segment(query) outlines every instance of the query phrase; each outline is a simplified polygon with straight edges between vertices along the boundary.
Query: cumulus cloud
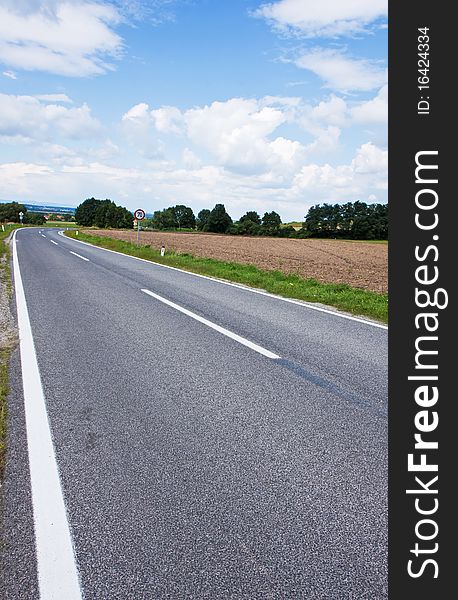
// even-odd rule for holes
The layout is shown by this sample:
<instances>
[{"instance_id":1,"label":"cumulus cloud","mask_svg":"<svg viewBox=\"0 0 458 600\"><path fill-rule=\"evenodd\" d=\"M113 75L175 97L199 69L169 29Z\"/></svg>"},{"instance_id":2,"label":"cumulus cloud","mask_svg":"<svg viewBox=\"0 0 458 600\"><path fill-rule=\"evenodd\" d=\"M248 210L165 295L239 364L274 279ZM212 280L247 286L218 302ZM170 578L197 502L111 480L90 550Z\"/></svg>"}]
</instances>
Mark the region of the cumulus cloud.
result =
<instances>
[{"instance_id":1,"label":"cumulus cloud","mask_svg":"<svg viewBox=\"0 0 458 600\"><path fill-rule=\"evenodd\" d=\"M155 127L158 132L180 134L183 130L183 117L181 112L178 108L171 106L164 106L151 112L151 116L154 122Z\"/></svg>"},{"instance_id":2,"label":"cumulus cloud","mask_svg":"<svg viewBox=\"0 0 458 600\"><path fill-rule=\"evenodd\" d=\"M380 148L371 143L366 143L359 147L351 163L337 166L312 164L304 165L294 178L290 193L295 196L305 192L313 202L330 201L354 201L358 199L362 200L386 202L387 176L387 165L388 155L387 151Z\"/></svg>"},{"instance_id":3,"label":"cumulus cloud","mask_svg":"<svg viewBox=\"0 0 458 600\"><path fill-rule=\"evenodd\" d=\"M311 71L323 80L325 87L343 92L358 91L369 91L380 87L387 81L387 70L381 66L379 62L353 58L337 50L318 47L303 53L294 60L297 67Z\"/></svg>"},{"instance_id":4,"label":"cumulus cloud","mask_svg":"<svg viewBox=\"0 0 458 600\"><path fill-rule=\"evenodd\" d=\"M30 96L19 96L0 94L0 135L10 137L21 136L27 139L44 140L51 140L57 135L68 138L80 139L97 135L101 130L101 125L91 114L89 107L85 104L79 107L68 108L57 104L44 104L34 97Z\"/></svg>"},{"instance_id":5,"label":"cumulus cloud","mask_svg":"<svg viewBox=\"0 0 458 600\"><path fill-rule=\"evenodd\" d=\"M140 103L135 105L122 116L122 129L126 138L128 143L138 152L145 157L153 159L162 158L163 154L163 143L157 136L157 132L154 131L154 120L149 105L145 103Z\"/></svg>"},{"instance_id":6,"label":"cumulus cloud","mask_svg":"<svg viewBox=\"0 0 458 600\"><path fill-rule=\"evenodd\" d=\"M162 152L167 145L157 135L171 135L187 144L186 151L180 150L182 159L191 165L203 159L202 153L209 159L229 170L246 174L258 174L278 171L286 176L312 157L318 158L333 152L339 147L342 130L357 124L383 123L383 113L378 107L386 100L386 89L384 86L372 100L349 104L343 97L332 94L315 105L304 103L300 97L267 96L259 99L234 98L182 111L172 105L152 109L146 102L135 105L123 115L122 120L125 133L132 147L140 148L144 154L158 155L158 144ZM296 125L313 138L308 144L299 139L290 139L282 133L282 127Z\"/></svg>"},{"instance_id":7,"label":"cumulus cloud","mask_svg":"<svg viewBox=\"0 0 458 600\"><path fill-rule=\"evenodd\" d=\"M149 105L145 103L140 103L135 105L125 113L122 117L122 122L143 123L148 124L150 117L150 112Z\"/></svg>"},{"instance_id":8,"label":"cumulus cloud","mask_svg":"<svg viewBox=\"0 0 458 600\"><path fill-rule=\"evenodd\" d=\"M210 105L185 111L184 118L189 139L199 146L203 147L213 155L219 163L233 168L250 169L261 168L267 164L279 162L285 165L293 160L296 153L301 148L299 143L284 139L269 140L268 136L274 132L287 119L283 110L269 106L260 107L257 101L238 98L234 98L224 102L214 102Z\"/></svg>"},{"instance_id":9,"label":"cumulus cloud","mask_svg":"<svg viewBox=\"0 0 458 600\"><path fill-rule=\"evenodd\" d=\"M299 34L309 37L332 37L354 35L369 31L372 24L382 18L386 18L388 9L387 0L348 0L342 1L330 0L279 0L275 2L269 3L263 5L254 12L255 16L264 18L276 28L284 32Z\"/></svg>"},{"instance_id":10,"label":"cumulus cloud","mask_svg":"<svg viewBox=\"0 0 458 600\"><path fill-rule=\"evenodd\" d=\"M314 120L321 121L330 125L343 126L347 123L347 105L345 100L332 94L328 99L320 101L316 106L312 108L311 113Z\"/></svg>"},{"instance_id":11,"label":"cumulus cloud","mask_svg":"<svg viewBox=\"0 0 458 600\"><path fill-rule=\"evenodd\" d=\"M362 145L358 150L355 157L352 162L352 167L355 173L369 174L382 173L386 173L388 166L388 152L380 148L369 142Z\"/></svg>"},{"instance_id":12,"label":"cumulus cloud","mask_svg":"<svg viewBox=\"0 0 458 600\"><path fill-rule=\"evenodd\" d=\"M279 136L273 137L274 131L291 118L290 108L298 104L298 100L289 98L270 97L259 100L253 99L233 98L223 102L216 101L209 105L194 108L184 111L172 106L165 106L151 110L147 104L143 103L134 106L122 116L122 121L131 143L145 143L145 137L152 140L151 125L157 133L182 135L197 148L206 152L219 164L229 168L246 172L256 172L273 168L293 168L301 159L304 148L300 142Z\"/></svg>"},{"instance_id":13,"label":"cumulus cloud","mask_svg":"<svg viewBox=\"0 0 458 600\"><path fill-rule=\"evenodd\" d=\"M113 28L120 20L120 15L114 7L106 3L90 1L61 0L38 2L26 1L20 2L4 2L0 7L0 62L17 69L44 71L60 75L81 77L101 74L114 67L110 61L122 54L123 44L119 35L114 32Z\"/></svg>"},{"instance_id":14,"label":"cumulus cloud","mask_svg":"<svg viewBox=\"0 0 458 600\"><path fill-rule=\"evenodd\" d=\"M352 118L355 123L383 123L387 122L388 116L388 86L384 85L380 90L376 97L368 101L359 103L358 105L354 106L351 112Z\"/></svg>"}]
</instances>

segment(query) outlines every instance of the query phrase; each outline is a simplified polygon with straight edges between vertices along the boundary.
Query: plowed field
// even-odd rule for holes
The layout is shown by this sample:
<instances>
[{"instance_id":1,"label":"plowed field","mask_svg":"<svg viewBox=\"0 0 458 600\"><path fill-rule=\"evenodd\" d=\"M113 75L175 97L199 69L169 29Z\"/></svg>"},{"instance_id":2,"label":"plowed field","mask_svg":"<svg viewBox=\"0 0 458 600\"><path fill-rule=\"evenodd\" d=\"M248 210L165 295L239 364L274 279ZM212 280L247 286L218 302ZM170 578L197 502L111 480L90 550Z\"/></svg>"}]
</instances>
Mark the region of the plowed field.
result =
<instances>
[{"instance_id":1,"label":"plowed field","mask_svg":"<svg viewBox=\"0 0 458 600\"><path fill-rule=\"evenodd\" d=\"M353 241L305 239L289 239L261 237L256 238L199 233L177 233L141 232L141 244L149 244L154 247L160 248L163 242L167 250L226 261L252 264L267 270L277 270L287 273L294 273L306 278L313 278L326 283L344 283L357 287L381 293L387 293L387 279L388 245L382 244ZM137 239L137 233L132 230L91 230L84 231L89 234L113 237L135 243Z\"/></svg>"}]
</instances>

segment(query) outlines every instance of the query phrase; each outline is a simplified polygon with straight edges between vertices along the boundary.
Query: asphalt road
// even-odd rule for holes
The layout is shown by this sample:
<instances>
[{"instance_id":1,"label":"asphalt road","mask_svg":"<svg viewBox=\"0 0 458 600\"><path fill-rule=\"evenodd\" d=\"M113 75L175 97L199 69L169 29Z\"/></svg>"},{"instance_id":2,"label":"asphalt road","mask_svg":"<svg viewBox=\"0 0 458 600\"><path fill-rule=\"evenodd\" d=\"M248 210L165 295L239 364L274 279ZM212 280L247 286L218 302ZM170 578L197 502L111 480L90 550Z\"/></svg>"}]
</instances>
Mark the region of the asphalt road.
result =
<instances>
[{"instance_id":1,"label":"asphalt road","mask_svg":"<svg viewBox=\"0 0 458 600\"><path fill-rule=\"evenodd\" d=\"M82 597L87 600L236 599L384 600L387 594L387 329L200 277L126 257L66 239L53 230L24 229L18 232L16 248L78 572ZM3 488L2 566L0 598L18 600L39 599L36 548L20 361L17 351L12 360L12 389L9 412L9 456ZM213 329L214 324L238 337Z\"/></svg>"}]
</instances>

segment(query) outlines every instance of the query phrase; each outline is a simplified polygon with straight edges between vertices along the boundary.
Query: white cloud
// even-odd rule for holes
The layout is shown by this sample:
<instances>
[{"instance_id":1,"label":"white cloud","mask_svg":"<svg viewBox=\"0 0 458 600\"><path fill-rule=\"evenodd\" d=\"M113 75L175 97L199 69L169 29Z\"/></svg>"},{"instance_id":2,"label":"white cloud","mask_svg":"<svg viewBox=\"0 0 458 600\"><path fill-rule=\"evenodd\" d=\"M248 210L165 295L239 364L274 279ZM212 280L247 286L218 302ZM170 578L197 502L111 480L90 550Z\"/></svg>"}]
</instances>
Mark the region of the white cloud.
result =
<instances>
[{"instance_id":1,"label":"white cloud","mask_svg":"<svg viewBox=\"0 0 458 600\"><path fill-rule=\"evenodd\" d=\"M356 153L350 164L346 164L337 166L312 164L305 165L295 176L291 189L291 195L296 196L302 194L306 195L311 204L318 202L329 201L333 202L363 200L385 202L387 185L387 151L380 148L371 143L366 143L357 149Z\"/></svg>"},{"instance_id":2,"label":"white cloud","mask_svg":"<svg viewBox=\"0 0 458 600\"><path fill-rule=\"evenodd\" d=\"M333 94L314 105L306 104L298 97L267 96L259 99L233 98L227 101L181 111L177 107L165 106L152 110L147 103L137 104L123 115L122 120L126 135L131 145L145 156L153 157L164 156L168 145L157 138L160 133L178 135L177 142L172 142L175 148L184 141L178 155L188 168L193 168L209 160L231 171L245 175L278 174L283 180L288 178L308 160L317 160L339 149L342 130L350 128L357 118L358 124L373 121L370 108L372 102L378 102L386 96L386 90L382 89L374 99L349 105L345 99ZM313 138L308 144L298 139L291 139L280 133L282 127L296 125ZM370 136L382 141L384 137L378 132Z\"/></svg>"},{"instance_id":3,"label":"white cloud","mask_svg":"<svg viewBox=\"0 0 458 600\"><path fill-rule=\"evenodd\" d=\"M79 107L69 108L55 104L43 104L37 98L30 96L19 96L0 94L0 135L13 137L20 136L28 139L43 140L52 140L56 135L74 139L80 139L97 135L101 129L100 123L92 117L89 107L85 104Z\"/></svg>"},{"instance_id":4,"label":"white cloud","mask_svg":"<svg viewBox=\"0 0 458 600\"><path fill-rule=\"evenodd\" d=\"M214 157L218 163L230 169L246 173L255 173L279 169L288 171L297 167L303 158L305 148L299 141L287 139L283 136L274 136L274 132L293 117L289 109L297 104L296 100L272 97L259 100L239 98L234 98L224 102L214 102L210 105L191 109L185 112L183 116L188 137L195 145L204 149Z\"/></svg>"},{"instance_id":5,"label":"white cloud","mask_svg":"<svg viewBox=\"0 0 458 600\"><path fill-rule=\"evenodd\" d=\"M312 109L311 113L312 117L318 121L321 121L329 125L344 126L347 122L347 104L343 99L332 94L328 99L322 101Z\"/></svg>"},{"instance_id":6,"label":"white cloud","mask_svg":"<svg viewBox=\"0 0 458 600\"><path fill-rule=\"evenodd\" d=\"M56 0L52 2L8 2L0 7L0 62L17 69L44 71L65 76L88 76L101 74L114 67L108 61L120 55L123 47L122 40L111 28L120 21L120 16L114 7L105 3L90 1Z\"/></svg>"},{"instance_id":7,"label":"white cloud","mask_svg":"<svg viewBox=\"0 0 458 600\"><path fill-rule=\"evenodd\" d=\"M156 159L162 157L163 147L162 141L158 139L153 129L153 119L149 105L145 103L139 103L127 111L122 117L122 129L128 142L137 152L146 157Z\"/></svg>"},{"instance_id":8,"label":"white cloud","mask_svg":"<svg viewBox=\"0 0 458 600\"><path fill-rule=\"evenodd\" d=\"M37 164L21 162L0 164L0 197L7 198L18 198L23 200L28 196L32 196L37 187L52 174L52 170L49 166Z\"/></svg>"},{"instance_id":9,"label":"white cloud","mask_svg":"<svg viewBox=\"0 0 458 600\"><path fill-rule=\"evenodd\" d=\"M148 122L150 118L150 113L148 104L144 103L140 103L135 105L125 113L122 117L122 121L127 122L131 121L136 122Z\"/></svg>"},{"instance_id":10,"label":"white cloud","mask_svg":"<svg viewBox=\"0 0 458 600\"><path fill-rule=\"evenodd\" d=\"M13 71L9 70L7 71L3 71L2 75L13 80L16 80L17 78L16 74Z\"/></svg>"},{"instance_id":11,"label":"white cloud","mask_svg":"<svg viewBox=\"0 0 458 600\"><path fill-rule=\"evenodd\" d=\"M369 142L369 143L364 144L359 148L355 157L353 160L352 165L355 173L369 174L380 173L386 173L388 166L388 151L380 149L380 148Z\"/></svg>"},{"instance_id":12,"label":"white cloud","mask_svg":"<svg viewBox=\"0 0 458 600\"><path fill-rule=\"evenodd\" d=\"M184 117L189 139L215 156L219 163L234 168L252 169L261 168L271 159L286 157L288 153L284 152L285 142L276 146L267 140L267 136L273 133L286 119L284 112L276 108L265 106L261 108L256 100L250 100L235 98L224 102L214 102L210 105L186 111Z\"/></svg>"},{"instance_id":13,"label":"white cloud","mask_svg":"<svg viewBox=\"0 0 458 600\"><path fill-rule=\"evenodd\" d=\"M376 97L368 101L360 103L352 108L351 112L352 118L355 123L386 123L388 118L388 86L384 85L380 90Z\"/></svg>"},{"instance_id":14,"label":"white cloud","mask_svg":"<svg viewBox=\"0 0 458 600\"><path fill-rule=\"evenodd\" d=\"M73 104L73 101L65 94L43 94L33 96L39 100L47 102L58 102L70 104Z\"/></svg>"},{"instance_id":15,"label":"white cloud","mask_svg":"<svg viewBox=\"0 0 458 600\"><path fill-rule=\"evenodd\" d=\"M325 87L343 92L358 91L368 91L382 86L387 81L387 74L386 69L381 67L378 62L352 58L336 50L317 47L301 55L293 61L300 68L310 70L323 80Z\"/></svg>"},{"instance_id":16,"label":"white cloud","mask_svg":"<svg viewBox=\"0 0 458 600\"><path fill-rule=\"evenodd\" d=\"M186 147L183 151L182 158L184 166L188 169L194 169L198 168L202 165L202 161L193 151Z\"/></svg>"},{"instance_id":17,"label":"white cloud","mask_svg":"<svg viewBox=\"0 0 458 600\"><path fill-rule=\"evenodd\" d=\"M370 25L379 19L387 16L388 7L387 0L280 0L263 5L253 13L266 19L279 30L286 32L291 32L309 37L319 36L324 37L333 37L358 34L369 31Z\"/></svg>"},{"instance_id":18,"label":"white cloud","mask_svg":"<svg viewBox=\"0 0 458 600\"><path fill-rule=\"evenodd\" d=\"M239 98L233 98L223 102L214 102L210 105L194 108L184 111L172 106L164 106L153 110L145 103L137 104L123 115L122 120L127 137L132 145L144 145L153 140L155 134L149 129L153 125L155 133L172 134L184 137L197 148L210 154L217 163L231 169L240 170L246 173L279 168L287 169L292 168L300 161L304 148L300 142L287 139L281 136L273 137L275 130L292 118L291 110L299 103L299 99L276 97L267 97L260 100Z\"/></svg>"},{"instance_id":19,"label":"white cloud","mask_svg":"<svg viewBox=\"0 0 458 600\"><path fill-rule=\"evenodd\" d=\"M181 112L178 108L171 106L162 106L161 108L151 111L151 115L155 126L158 131L164 133L169 133L180 134L183 130L183 117Z\"/></svg>"}]
</instances>

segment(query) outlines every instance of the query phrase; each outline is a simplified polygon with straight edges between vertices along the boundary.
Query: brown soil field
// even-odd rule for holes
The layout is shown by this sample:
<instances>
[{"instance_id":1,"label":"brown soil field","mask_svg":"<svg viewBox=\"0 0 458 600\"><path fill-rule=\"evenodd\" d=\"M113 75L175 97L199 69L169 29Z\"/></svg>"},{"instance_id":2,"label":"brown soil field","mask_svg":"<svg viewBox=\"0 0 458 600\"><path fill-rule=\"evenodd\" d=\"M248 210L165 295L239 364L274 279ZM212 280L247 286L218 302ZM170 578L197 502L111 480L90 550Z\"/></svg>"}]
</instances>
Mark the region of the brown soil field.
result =
<instances>
[{"instance_id":1,"label":"brown soil field","mask_svg":"<svg viewBox=\"0 0 458 600\"><path fill-rule=\"evenodd\" d=\"M167 250L226 261L250 264L266 270L277 270L287 273L294 273L306 278L313 278L325 283L343 283L380 293L387 293L388 244L353 241L256 237L246 237L199 233L141 232L141 244L148 244L159 249L163 242ZM100 230L86 229L85 233L116 238L135 243L137 238L136 230Z\"/></svg>"}]
</instances>

